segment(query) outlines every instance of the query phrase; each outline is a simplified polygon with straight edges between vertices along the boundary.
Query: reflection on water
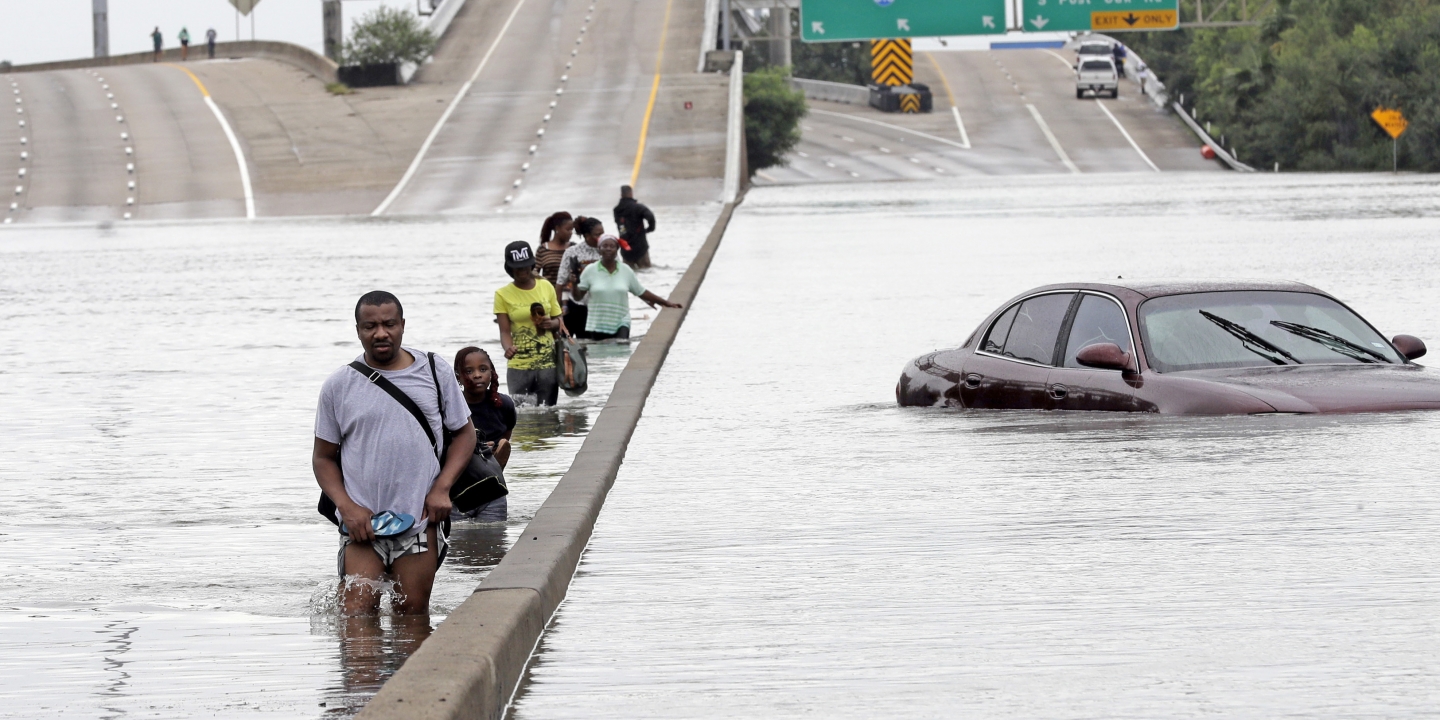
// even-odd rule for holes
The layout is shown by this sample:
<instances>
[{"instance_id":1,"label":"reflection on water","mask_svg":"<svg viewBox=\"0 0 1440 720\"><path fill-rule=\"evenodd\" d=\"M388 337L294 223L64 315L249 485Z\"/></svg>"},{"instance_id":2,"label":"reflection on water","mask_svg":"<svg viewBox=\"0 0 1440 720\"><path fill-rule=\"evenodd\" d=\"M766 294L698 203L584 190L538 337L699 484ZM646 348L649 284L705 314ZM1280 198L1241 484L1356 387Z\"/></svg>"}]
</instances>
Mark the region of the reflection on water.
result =
<instances>
[{"instance_id":1,"label":"reflection on water","mask_svg":"<svg viewBox=\"0 0 1440 720\"><path fill-rule=\"evenodd\" d=\"M1192 178L1163 176L919 184L752 189L738 212L651 396L572 587L515 702L516 718L874 717L1083 718L1106 717L1430 717L1440 705L1440 579L1434 556L1440 541L1440 413L1212 418L900 409L893 389L906 360L962 341L982 318L1011 296L1045 283L1139 277L1293 278L1330 290L1386 332L1440 339L1440 223L1433 180L1352 177Z\"/></svg>"},{"instance_id":2,"label":"reflection on water","mask_svg":"<svg viewBox=\"0 0 1440 720\"><path fill-rule=\"evenodd\" d=\"M319 491L309 469L315 400L324 377L360 353L350 316L356 296L378 286L396 293L406 305L408 345L448 356L472 343L501 358L491 304L493 290L508 280L501 268L501 249L514 238L532 238L540 218L486 219L226 223L0 230L0 300L15 349L0 370L0 514L0 550L16 570L0 594L0 717L241 716L317 717L352 714L495 564L565 471L631 350L623 345L592 349L590 391L550 409L521 408L509 473L509 519L503 523L455 522L450 557L438 573L429 619L391 617L342 619L334 613L336 534L314 510ZM662 294L674 284L712 224L715 208L661 211L668 229L654 254L665 262L640 277ZM633 313L641 330L654 314L642 305Z\"/></svg>"}]
</instances>

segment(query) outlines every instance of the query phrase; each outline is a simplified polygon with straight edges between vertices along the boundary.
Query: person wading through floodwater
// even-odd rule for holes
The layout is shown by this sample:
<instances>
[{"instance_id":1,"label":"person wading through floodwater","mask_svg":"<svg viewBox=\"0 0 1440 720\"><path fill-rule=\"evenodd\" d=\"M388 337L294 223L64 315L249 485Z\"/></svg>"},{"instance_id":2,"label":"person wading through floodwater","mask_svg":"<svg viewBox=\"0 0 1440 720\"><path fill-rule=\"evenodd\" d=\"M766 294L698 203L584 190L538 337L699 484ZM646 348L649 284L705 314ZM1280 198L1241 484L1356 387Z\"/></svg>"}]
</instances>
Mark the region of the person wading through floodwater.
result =
<instances>
[{"instance_id":1,"label":"person wading through floodwater","mask_svg":"<svg viewBox=\"0 0 1440 720\"><path fill-rule=\"evenodd\" d=\"M476 434L477 451L492 455L502 470L507 466L511 451L511 439L517 420L516 407L511 397L499 391L498 370L486 351L470 345L458 351L455 358L456 375L461 384ZM484 522L503 521L507 515L507 498L502 496L465 515Z\"/></svg>"},{"instance_id":2,"label":"person wading through floodwater","mask_svg":"<svg viewBox=\"0 0 1440 720\"><path fill-rule=\"evenodd\" d=\"M620 251L619 240L612 235L604 235L599 242L600 261L584 269L575 292L588 300L587 334L593 339L629 338L631 320L629 306L629 295L634 294L653 307L657 304L669 308L680 308L681 304L671 302L645 289L629 266L616 260Z\"/></svg>"},{"instance_id":3,"label":"person wading through floodwater","mask_svg":"<svg viewBox=\"0 0 1440 720\"><path fill-rule=\"evenodd\" d=\"M565 251L570 247L575 223L568 212L557 212L546 218L540 232L540 242L536 249L537 272L559 290L558 273ZM563 307L565 298L562 294L559 298Z\"/></svg>"},{"instance_id":4,"label":"person wading through floodwater","mask_svg":"<svg viewBox=\"0 0 1440 720\"><path fill-rule=\"evenodd\" d=\"M567 333L554 286L545 279L536 277L534 270L535 260L529 244L523 241L515 241L505 247L505 270L514 280L495 292L493 308L500 331L500 337L507 361L507 386L512 396L533 395L537 405L553 406L557 402L559 383L554 354L555 333ZM533 314L531 307L538 304L545 312L544 317Z\"/></svg>"},{"instance_id":5,"label":"person wading through floodwater","mask_svg":"<svg viewBox=\"0 0 1440 720\"><path fill-rule=\"evenodd\" d=\"M446 551L446 524L452 511L449 490L473 454L475 439L468 408L451 369L441 358L402 345L405 322L400 301L387 291L372 291L360 297L355 309L356 331L364 351L356 363L337 370L322 385L316 415L312 467L319 486L335 507L341 530L338 569L341 577L340 600L345 615L377 614L383 579L394 578L394 613L416 615L428 613L433 580ZM455 436L441 463L443 438L449 433Z\"/></svg>"},{"instance_id":6,"label":"person wading through floodwater","mask_svg":"<svg viewBox=\"0 0 1440 720\"><path fill-rule=\"evenodd\" d=\"M600 260L598 245L599 238L604 232L603 223L598 219L581 216L574 221L575 232L581 236L583 242L574 243L566 251L561 263L558 275L558 287L567 292L569 299L565 308L567 324L577 338L589 338L585 330L587 323L587 311L585 299L574 297L573 289L585 267Z\"/></svg>"},{"instance_id":7,"label":"person wading through floodwater","mask_svg":"<svg viewBox=\"0 0 1440 720\"><path fill-rule=\"evenodd\" d=\"M632 186L624 185L621 189L621 199L613 212L619 236L629 248L621 247L621 254L625 262L633 268L642 269L651 267L649 255L648 234L654 232L656 227L655 217L649 208L634 199Z\"/></svg>"}]
</instances>

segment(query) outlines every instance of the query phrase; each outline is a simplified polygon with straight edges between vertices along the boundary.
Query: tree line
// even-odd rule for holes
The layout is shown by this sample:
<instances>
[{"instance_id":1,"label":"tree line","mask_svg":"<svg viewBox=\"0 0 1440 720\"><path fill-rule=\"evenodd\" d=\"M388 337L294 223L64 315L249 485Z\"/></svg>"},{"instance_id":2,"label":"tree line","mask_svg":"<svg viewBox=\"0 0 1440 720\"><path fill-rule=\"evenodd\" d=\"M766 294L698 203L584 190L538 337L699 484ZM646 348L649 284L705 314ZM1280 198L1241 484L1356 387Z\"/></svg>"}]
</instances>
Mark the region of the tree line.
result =
<instances>
[{"instance_id":1,"label":"tree line","mask_svg":"<svg viewBox=\"0 0 1440 720\"><path fill-rule=\"evenodd\" d=\"M1168 32L1126 34L1124 39L1165 83L1173 100L1182 96L1201 122L1210 122L1215 136L1223 134L1247 164L1268 170L1277 162L1283 170L1388 170L1391 166L1391 139L1369 116L1378 107L1399 108L1410 123L1398 146L1400 168L1429 172L1440 170L1440 0L1276 0L1275 10L1257 25L1226 28L1194 28Z\"/></svg>"}]
</instances>

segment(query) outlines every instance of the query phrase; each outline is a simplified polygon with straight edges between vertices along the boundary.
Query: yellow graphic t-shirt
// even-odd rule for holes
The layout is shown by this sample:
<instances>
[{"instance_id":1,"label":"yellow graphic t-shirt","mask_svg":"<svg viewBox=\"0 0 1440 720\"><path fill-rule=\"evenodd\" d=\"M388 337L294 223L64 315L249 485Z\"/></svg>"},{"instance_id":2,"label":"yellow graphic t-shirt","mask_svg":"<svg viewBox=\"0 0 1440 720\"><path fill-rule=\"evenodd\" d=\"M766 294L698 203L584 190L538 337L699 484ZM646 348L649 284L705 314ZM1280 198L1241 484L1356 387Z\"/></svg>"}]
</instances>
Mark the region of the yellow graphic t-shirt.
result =
<instances>
[{"instance_id":1,"label":"yellow graphic t-shirt","mask_svg":"<svg viewBox=\"0 0 1440 720\"><path fill-rule=\"evenodd\" d=\"M511 283L495 291L494 314L507 314L510 320L512 340L517 353L507 363L507 368L519 370L547 369L555 367L554 356L554 331L538 331L532 319L531 305L540 302L549 317L559 316L561 312L554 286L544 278L536 278L534 287L529 290L522 290Z\"/></svg>"}]
</instances>

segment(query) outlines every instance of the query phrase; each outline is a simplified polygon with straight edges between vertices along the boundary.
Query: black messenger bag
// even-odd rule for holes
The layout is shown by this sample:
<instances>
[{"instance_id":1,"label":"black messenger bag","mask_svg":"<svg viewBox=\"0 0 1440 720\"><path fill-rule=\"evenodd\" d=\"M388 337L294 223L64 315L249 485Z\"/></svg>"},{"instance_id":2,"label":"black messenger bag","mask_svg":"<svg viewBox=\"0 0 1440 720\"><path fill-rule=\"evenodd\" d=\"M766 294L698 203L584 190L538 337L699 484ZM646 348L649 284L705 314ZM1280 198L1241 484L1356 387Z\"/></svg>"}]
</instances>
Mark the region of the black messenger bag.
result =
<instances>
[{"instance_id":1,"label":"black messenger bag","mask_svg":"<svg viewBox=\"0 0 1440 720\"><path fill-rule=\"evenodd\" d=\"M469 514L484 504L509 494L503 478L503 471L493 456L482 452L477 442L476 451L449 491L453 509ZM349 365L405 407L419 423L437 454L437 458L443 468L453 434L446 430L443 448L439 447L432 429L421 410L410 397L377 371L358 360ZM322 491L317 507L319 513L338 526L340 522L336 504ZM436 371L434 353L427 353L433 379L435 383L443 430L444 422L444 402Z\"/></svg>"}]
</instances>

